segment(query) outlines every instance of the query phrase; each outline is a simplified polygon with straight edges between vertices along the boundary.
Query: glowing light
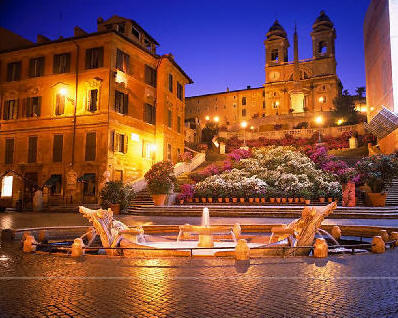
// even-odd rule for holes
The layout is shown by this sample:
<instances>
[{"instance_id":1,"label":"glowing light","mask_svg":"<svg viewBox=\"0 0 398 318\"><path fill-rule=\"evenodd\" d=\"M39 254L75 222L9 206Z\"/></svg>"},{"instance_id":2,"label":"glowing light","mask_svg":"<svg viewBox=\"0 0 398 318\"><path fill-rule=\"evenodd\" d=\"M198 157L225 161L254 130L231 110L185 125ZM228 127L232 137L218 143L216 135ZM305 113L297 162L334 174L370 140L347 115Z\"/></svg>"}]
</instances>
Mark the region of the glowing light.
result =
<instances>
[{"instance_id":1,"label":"glowing light","mask_svg":"<svg viewBox=\"0 0 398 318\"><path fill-rule=\"evenodd\" d=\"M210 120L210 116L206 116L205 119L207 121L209 121Z\"/></svg>"},{"instance_id":2,"label":"glowing light","mask_svg":"<svg viewBox=\"0 0 398 318\"><path fill-rule=\"evenodd\" d=\"M360 108L360 111L363 112L367 112L367 108L368 107L364 106Z\"/></svg>"},{"instance_id":3,"label":"glowing light","mask_svg":"<svg viewBox=\"0 0 398 318\"><path fill-rule=\"evenodd\" d=\"M244 122L240 122L242 123L240 124L242 128L246 128L247 126L247 122L246 121L242 121Z\"/></svg>"},{"instance_id":4,"label":"glowing light","mask_svg":"<svg viewBox=\"0 0 398 318\"><path fill-rule=\"evenodd\" d=\"M157 149L157 145L155 144L151 144L150 147L151 152L155 152Z\"/></svg>"},{"instance_id":5,"label":"glowing light","mask_svg":"<svg viewBox=\"0 0 398 318\"><path fill-rule=\"evenodd\" d=\"M117 70L115 78L115 82L118 83L122 83L127 84L127 77L125 73L118 70Z\"/></svg>"},{"instance_id":6,"label":"glowing light","mask_svg":"<svg viewBox=\"0 0 398 318\"><path fill-rule=\"evenodd\" d=\"M319 96L319 101L320 103L324 103L325 99L322 95L320 98Z\"/></svg>"},{"instance_id":7,"label":"glowing light","mask_svg":"<svg viewBox=\"0 0 398 318\"><path fill-rule=\"evenodd\" d=\"M13 176L5 176L2 181L1 197L12 197L13 180Z\"/></svg>"},{"instance_id":8,"label":"glowing light","mask_svg":"<svg viewBox=\"0 0 398 318\"><path fill-rule=\"evenodd\" d=\"M276 101L275 104L277 106L279 106L280 102L279 104L279 101Z\"/></svg>"},{"instance_id":9,"label":"glowing light","mask_svg":"<svg viewBox=\"0 0 398 318\"><path fill-rule=\"evenodd\" d=\"M374 106L370 107L370 111L374 111L376 109L373 107Z\"/></svg>"},{"instance_id":10,"label":"glowing light","mask_svg":"<svg viewBox=\"0 0 398 318\"><path fill-rule=\"evenodd\" d=\"M67 92L66 88L61 88L59 91L60 94L64 96L68 93Z\"/></svg>"},{"instance_id":11,"label":"glowing light","mask_svg":"<svg viewBox=\"0 0 398 318\"><path fill-rule=\"evenodd\" d=\"M337 121L337 125L339 125L343 124L344 120L343 119L340 119Z\"/></svg>"},{"instance_id":12,"label":"glowing light","mask_svg":"<svg viewBox=\"0 0 398 318\"><path fill-rule=\"evenodd\" d=\"M217 116L214 117L214 122L218 123L219 121L219 117Z\"/></svg>"},{"instance_id":13,"label":"glowing light","mask_svg":"<svg viewBox=\"0 0 398 318\"><path fill-rule=\"evenodd\" d=\"M318 124L322 124L323 122L323 117L322 116L318 116L315 118L315 122Z\"/></svg>"},{"instance_id":14,"label":"glowing light","mask_svg":"<svg viewBox=\"0 0 398 318\"><path fill-rule=\"evenodd\" d=\"M250 129L253 130L254 130L254 126L250 126Z\"/></svg>"},{"instance_id":15,"label":"glowing light","mask_svg":"<svg viewBox=\"0 0 398 318\"><path fill-rule=\"evenodd\" d=\"M131 140L134 141L139 142L139 136L140 135L133 133L131 135Z\"/></svg>"}]
</instances>

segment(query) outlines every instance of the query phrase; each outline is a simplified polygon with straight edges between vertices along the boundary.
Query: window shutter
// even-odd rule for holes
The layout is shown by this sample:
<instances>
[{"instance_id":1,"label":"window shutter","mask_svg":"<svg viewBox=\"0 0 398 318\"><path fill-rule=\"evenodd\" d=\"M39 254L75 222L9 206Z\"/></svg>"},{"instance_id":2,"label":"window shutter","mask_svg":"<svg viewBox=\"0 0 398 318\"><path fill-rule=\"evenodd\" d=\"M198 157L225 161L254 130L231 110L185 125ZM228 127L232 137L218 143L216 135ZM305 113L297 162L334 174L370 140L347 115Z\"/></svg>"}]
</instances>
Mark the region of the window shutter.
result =
<instances>
[{"instance_id":1,"label":"window shutter","mask_svg":"<svg viewBox=\"0 0 398 318\"><path fill-rule=\"evenodd\" d=\"M90 132L92 133L87 133L86 138L86 145L85 160L88 161L95 161L96 157L96 133L94 132Z\"/></svg>"},{"instance_id":2,"label":"window shutter","mask_svg":"<svg viewBox=\"0 0 398 318\"><path fill-rule=\"evenodd\" d=\"M54 135L53 142L53 162L62 162L63 143L63 135Z\"/></svg>"},{"instance_id":3,"label":"window shutter","mask_svg":"<svg viewBox=\"0 0 398 318\"><path fill-rule=\"evenodd\" d=\"M20 115L19 105L20 103L20 99L16 100L18 101L14 101L14 115L12 119L18 119Z\"/></svg>"},{"instance_id":4,"label":"window shutter","mask_svg":"<svg viewBox=\"0 0 398 318\"><path fill-rule=\"evenodd\" d=\"M113 129L110 134L110 151L114 152L115 150L115 132Z\"/></svg>"},{"instance_id":5,"label":"window shutter","mask_svg":"<svg viewBox=\"0 0 398 318\"><path fill-rule=\"evenodd\" d=\"M104 53L104 49L105 48L101 47L99 48L98 49L98 67L103 67L104 63L103 62Z\"/></svg>"},{"instance_id":6,"label":"window shutter","mask_svg":"<svg viewBox=\"0 0 398 318\"><path fill-rule=\"evenodd\" d=\"M11 139L6 139L5 156L5 164L11 164L13 163L14 153L14 138L9 138Z\"/></svg>"},{"instance_id":7,"label":"window shutter","mask_svg":"<svg viewBox=\"0 0 398 318\"><path fill-rule=\"evenodd\" d=\"M24 98L22 101L22 116L20 117L28 117L27 110L27 104L29 100L29 98Z\"/></svg>"},{"instance_id":8,"label":"window shutter","mask_svg":"<svg viewBox=\"0 0 398 318\"><path fill-rule=\"evenodd\" d=\"M40 72L40 76L43 76L44 75L45 59L44 57L40 57L39 59L39 63L40 67L39 65L40 69L39 67Z\"/></svg>"},{"instance_id":9,"label":"window shutter","mask_svg":"<svg viewBox=\"0 0 398 318\"><path fill-rule=\"evenodd\" d=\"M30 77L34 77L35 76L34 69L35 63L35 59L30 59L29 68L29 75Z\"/></svg>"},{"instance_id":10,"label":"window shutter","mask_svg":"<svg viewBox=\"0 0 398 318\"><path fill-rule=\"evenodd\" d=\"M68 73L70 72L70 62L71 56L69 52L67 55L66 53L66 65L65 72Z\"/></svg>"},{"instance_id":11,"label":"window shutter","mask_svg":"<svg viewBox=\"0 0 398 318\"><path fill-rule=\"evenodd\" d=\"M39 96L38 98L38 102L36 114L39 118L41 114L41 108L42 96Z\"/></svg>"},{"instance_id":12,"label":"window shutter","mask_svg":"<svg viewBox=\"0 0 398 318\"><path fill-rule=\"evenodd\" d=\"M3 120L7 120L9 116L9 101L5 101L4 104L3 119Z\"/></svg>"},{"instance_id":13,"label":"window shutter","mask_svg":"<svg viewBox=\"0 0 398 318\"><path fill-rule=\"evenodd\" d=\"M128 139L129 141L128 135L125 135L124 138L124 151L122 151L126 154L128 151Z\"/></svg>"},{"instance_id":14,"label":"window shutter","mask_svg":"<svg viewBox=\"0 0 398 318\"><path fill-rule=\"evenodd\" d=\"M126 73L129 73L130 69L129 55L125 54L124 53L125 63L125 69Z\"/></svg>"},{"instance_id":15,"label":"window shutter","mask_svg":"<svg viewBox=\"0 0 398 318\"><path fill-rule=\"evenodd\" d=\"M124 94L123 97L124 99L123 104L124 108L123 110L123 114L128 114L128 94Z\"/></svg>"},{"instance_id":16,"label":"window shutter","mask_svg":"<svg viewBox=\"0 0 398 318\"><path fill-rule=\"evenodd\" d=\"M86 70L87 69L91 68L91 63L92 49L86 49L85 65Z\"/></svg>"},{"instance_id":17,"label":"window shutter","mask_svg":"<svg viewBox=\"0 0 398 318\"><path fill-rule=\"evenodd\" d=\"M53 62L53 73L59 73L59 60L60 56L58 55L54 55Z\"/></svg>"}]
</instances>

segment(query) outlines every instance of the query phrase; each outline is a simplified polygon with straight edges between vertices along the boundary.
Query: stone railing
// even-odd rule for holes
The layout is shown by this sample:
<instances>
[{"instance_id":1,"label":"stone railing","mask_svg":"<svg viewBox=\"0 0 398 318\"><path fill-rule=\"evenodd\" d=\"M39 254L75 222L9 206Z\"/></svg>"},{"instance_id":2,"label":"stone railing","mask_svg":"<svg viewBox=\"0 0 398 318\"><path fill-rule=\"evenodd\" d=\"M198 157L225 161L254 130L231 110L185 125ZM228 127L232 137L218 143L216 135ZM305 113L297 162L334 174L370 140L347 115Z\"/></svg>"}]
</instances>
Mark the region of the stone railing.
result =
<instances>
[{"instance_id":1,"label":"stone railing","mask_svg":"<svg viewBox=\"0 0 398 318\"><path fill-rule=\"evenodd\" d=\"M291 135L297 138L310 138L314 133L318 133L320 129L322 135L334 137L338 137L347 132L356 132L360 135L365 134L364 124L358 124L356 125L352 125L336 127L305 129L278 130L260 132L256 132L246 131L246 136L245 136L243 131L236 132L222 131L219 132L219 136L228 139L237 135L239 139L247 138L245 140L257 139L261 137L271 139L283 139L287 135Z\"/></svg>"}]
</instances>

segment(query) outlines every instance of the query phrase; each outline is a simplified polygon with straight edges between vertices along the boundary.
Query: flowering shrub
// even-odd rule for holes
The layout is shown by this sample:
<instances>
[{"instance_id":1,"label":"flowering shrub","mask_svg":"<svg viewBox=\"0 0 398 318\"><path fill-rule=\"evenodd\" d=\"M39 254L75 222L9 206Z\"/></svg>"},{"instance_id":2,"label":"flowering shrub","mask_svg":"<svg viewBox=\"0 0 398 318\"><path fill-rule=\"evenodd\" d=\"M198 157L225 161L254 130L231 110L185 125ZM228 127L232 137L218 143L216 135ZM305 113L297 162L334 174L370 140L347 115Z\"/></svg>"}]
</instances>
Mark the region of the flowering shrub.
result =
<instances>
[{"instance_id":1,"label":"flowering shrub","mask_svg":"<svg viewBox=\"0 0 398 318\"><path fill-rule=\"evenodd\" d=\"M181 200L185 200L193 198L194 192L194 186L190 184L182 184L180 188L180 194L178 195L178 199Z\"/></svg>"},{"instance_id":2,"label":"flowering shrub","mask_svg":"<svg viewBox=\"0 0 398 318\"><path fill-rule=\"evenodd\" d=\"M151 194L167 194L176 182L176 179L173 173L174 172L173 165L170 161L162 161L153 165L149 171L144 175L149 190Z\"/></svg>"},{"instance_id":3,"label":"flowering shrub","mask_svg":"<svg viewBox=\"0 0 398 318\"><path fill-rule=\"evenodd\" d=\"M228 158L234 161L239 161L242 159L250 158L251 154L252 153L248 150L244 149L235 149L230 153L228 154Z\"/></svg>"},{"instance_id":4,"label":"flowering shrub","mask_svg":"<svg viewBox=\"0 0 398 318\"><path fill-rule=\"evenodd\" d=\"M193 157L192 152L184 152L184 153L179 155L178 157L178 161L181 162L187 162L187 163L191 162Z\"/></svg>"},{"instance_id":5,"label":"flowering shrub","mask_svg":"<svg viewBox=\"0 0 398 318\"><path fill-rule=\"evenodd\" d=\"M200 151L207 151L208 149L208 145L206 144L201 143L203 144L199 144L198 149Z\"/></svg>"}]
</instances>

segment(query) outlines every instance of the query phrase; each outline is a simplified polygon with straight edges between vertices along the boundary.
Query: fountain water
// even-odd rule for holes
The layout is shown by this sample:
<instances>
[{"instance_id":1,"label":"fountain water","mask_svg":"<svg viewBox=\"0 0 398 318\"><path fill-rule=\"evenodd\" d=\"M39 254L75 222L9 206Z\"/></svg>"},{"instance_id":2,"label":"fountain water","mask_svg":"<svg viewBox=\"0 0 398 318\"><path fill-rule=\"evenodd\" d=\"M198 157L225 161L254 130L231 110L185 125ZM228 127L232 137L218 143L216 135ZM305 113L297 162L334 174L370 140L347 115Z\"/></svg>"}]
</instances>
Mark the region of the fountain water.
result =
<instances>
[{"instance_id":1,"label":"fountain water","mask_svg":"<svg viewBox=\"0 0 398 318\"><path fill-rule=\"evenodd\" d=\"M203 227L207 227L207 229L210 225L210 219L209 210L206 206L205 208L203 208L202 216L202 220L201 224Z\"/></svg>"}]
</instances>

